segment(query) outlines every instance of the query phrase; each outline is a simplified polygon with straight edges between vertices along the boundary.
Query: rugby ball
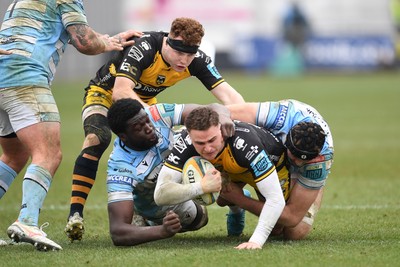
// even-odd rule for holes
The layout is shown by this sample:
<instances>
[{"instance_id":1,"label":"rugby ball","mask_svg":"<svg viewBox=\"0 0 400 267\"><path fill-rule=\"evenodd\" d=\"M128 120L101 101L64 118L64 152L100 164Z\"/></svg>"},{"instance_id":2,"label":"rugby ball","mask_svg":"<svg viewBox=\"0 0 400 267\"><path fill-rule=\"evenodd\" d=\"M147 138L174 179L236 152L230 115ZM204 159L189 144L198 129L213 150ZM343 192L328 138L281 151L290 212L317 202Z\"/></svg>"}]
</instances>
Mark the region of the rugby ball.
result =
<instances>
[{"instance_id":1,"label":"rugby ball","mask_svg":"<svg viewBox=\"0 0 400 267\"><path fill-rule=\"evenodd\" d=\"M201 181L207 171L207 170L216 168L209 161L199 156L194 156L187 160L184 165L182 173L183 184L189 184L199 182ZM193 200L197 202L202 205L210 205L216 201L219 195L219 191L214 193L206 193L197 197Z\"/></svg>"}]
</instances>

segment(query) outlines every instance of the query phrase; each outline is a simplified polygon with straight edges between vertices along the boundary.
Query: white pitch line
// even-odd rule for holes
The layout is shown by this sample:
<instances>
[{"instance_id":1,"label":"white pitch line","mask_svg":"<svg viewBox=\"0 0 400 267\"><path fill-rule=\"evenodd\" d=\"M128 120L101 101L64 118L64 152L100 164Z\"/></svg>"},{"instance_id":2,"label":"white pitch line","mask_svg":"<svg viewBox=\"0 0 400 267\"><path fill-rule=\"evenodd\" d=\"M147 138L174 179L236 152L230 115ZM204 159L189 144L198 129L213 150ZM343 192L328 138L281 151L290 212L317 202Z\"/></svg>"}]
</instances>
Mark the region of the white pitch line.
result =
<instances>
[{"instance_id":1,"label":"white pitch line","mask_svg":"<svg viewBox=\"0 0 400 267\"><path fill-rule=\"evenodd\" d=\"M393 209L400 209L400 205L369 205L371 204L365 205L326 205L322 204L321 211L322 209L331 210L370 210ZM69 205L44 205L43 210L69 210ZM89 204L85 206L85 210L98 210L107 209L107 205L91 205ZM12 211L19 210L20 206L9 207L9 205L2 208L0 204L0 211ZM210 209L220 209L220 207L215 204L208 207Z\"/></svg>"}]
</instances>

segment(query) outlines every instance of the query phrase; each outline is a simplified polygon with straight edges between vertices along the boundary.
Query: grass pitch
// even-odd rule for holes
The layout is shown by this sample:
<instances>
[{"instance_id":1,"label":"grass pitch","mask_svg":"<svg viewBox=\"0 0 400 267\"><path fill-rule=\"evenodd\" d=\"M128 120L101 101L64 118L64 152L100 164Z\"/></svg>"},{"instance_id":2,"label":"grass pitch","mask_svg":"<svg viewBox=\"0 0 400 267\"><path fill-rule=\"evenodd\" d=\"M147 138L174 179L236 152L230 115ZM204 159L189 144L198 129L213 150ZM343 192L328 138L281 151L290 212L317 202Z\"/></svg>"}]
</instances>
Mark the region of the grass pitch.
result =
<instances>
[{"instance_id":1,"label":"grass pitch","mask_svg":"<svg viewBox=\"0 0 400 267\"><path fill-rule=\"evenodd\" d=\"M206 227L196 232L180 234L173 238L127 248L118 248L113 246L108 234L107 199L105 180L106 161L111 148L105 154L101 162L96 183L89 197L85 211L86 231L83 241L70 244L63 232L69 207L72 167L83 141L83 133L80 117L83 89L88 81L69 83L56 82L52 88L62 116L62 143L64 157L42 209L39 223L50 222L50 227L45 229L49 236L63 247L63 251L44 253L38 252L30 245L12 245L0 248L0 266L198 266L398 266L400 258L400 202L399 198L400 178L400 140L400 113L399 109L400 91L400 73L374 73L333 75L317 74L288 78L275 78L264 75L249 75L238 73L224 73L225 78L249 101L263 101L293 98L310 104L319 110L329 124L334 138L335 151L333 169L328 179L321 210L316 219L313 231L305 241L292 242L270 239L260 251L236 251L233 247L249 238L257 222L256 216L247 214L245 236L241 238L226 238L226 209L211 205L209 211L210 222ZM195 78L183 82L167 90L159 96L159 102L192 103L207 103L215 101ZM7 239L5 230L17 218L21 199L21 188L22 176L20 174L0 203L0 238Z\"/></svg>"}]
</instances>

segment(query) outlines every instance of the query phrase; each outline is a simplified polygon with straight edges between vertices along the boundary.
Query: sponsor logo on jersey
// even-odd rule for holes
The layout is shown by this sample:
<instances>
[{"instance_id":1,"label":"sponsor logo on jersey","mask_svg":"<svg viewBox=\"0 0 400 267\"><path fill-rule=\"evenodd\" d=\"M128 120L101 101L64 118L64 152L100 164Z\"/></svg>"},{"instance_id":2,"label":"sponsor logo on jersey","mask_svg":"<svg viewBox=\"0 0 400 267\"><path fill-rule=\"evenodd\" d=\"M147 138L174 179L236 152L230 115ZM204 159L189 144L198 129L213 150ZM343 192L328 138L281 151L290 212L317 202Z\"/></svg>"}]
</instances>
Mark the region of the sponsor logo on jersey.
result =
<instances>
[{"instance_id":1,"label":"sponsor logo on jersey","mask_svg":"<svg viewBox=\"0 0 400 267\"><path fill-rule=\"evenodd\" d=\"M244 150L247 146L247 144L246 144L244 139L237 137L234 142L234 147L235 145L236 149L244 151Z\"/></svg>"},{"instance_id":2,"label":"sponsor logo on jersey","mask_svg":"<svg viewBox=\"0 0 400 267\"><path fill-rule=\"evenodd\" d=\"M222 77L216 68L213 64L208 64L207 67L208 69L215 78L218 79L222 78Z\"/></svg>"},{"instance_id":3,"label":"sponsor logo on jersey","mask_svg":"<svg viewBox=\"0 0 400 267\"><path fill-rule=\"evenodd\" d=\"M251 146L250 149L251 150L247 152L245 157L247 158L245 159L251 160L254 156L255 155L258 153L258 146Z\"/></svg>"},{"instance_id":4,"label":"sponsor logo on jersey","mask_svg":"<svg viewBox=\"0 0 400 267\"><path fill-rule=\"evenodd\" d=\"M120 175L111 175L107 177L107 183L114 183L127 184L132 185L133 183L133 179L129 177Z\"/></svg>"},{"instance_id":5,"label":"sponsor logo on jersey","mask_svg":"<svg viewBox=\"0 0 400 267\"><path fill-rule=\"evenodd\" d=\"M185 138L185 141L188 145L192 145L192 141L189 135L188 134Z\"/></svg>"},{"instance_id":6,"label":"sponsor logo on jersey","mask_svg":"<svg viewBox=\"0 0 400 267\"><path fill-rule=\"evenodd\" d=\"M166 79L166 76L162 75L158 75L157 80L156 78L156 83L159 85L164 83Z\"/></svg>"},{"instance_id":7,"label":"sponsor logo on jersey","mask_svg":"<svg viewBox=\"0 0 400 267\"><path fill-rule=\"evenodd\" d=\"M159 121L161 118L161 116L157 108L157 106L153 105L154 106L150 106L148 109L154 121Z\"/></svg>"},{"instance_id":8,"label":"sponsor logo on jersey","mask_svg":"<svg viewBox=\"0 0 400 267\"><path fill-rule=\"evenodd\" d=\"M149 41L142 41L139 46L142 50L149 50L151 49L151 45L147 42Z\"/></svg>"},{"instance_id":9,"label":"sponsor logo on jersey","mask_svg":"<svg viewBox=\"0 0 400 267\"><path fill-rule=\"evenodd\" d=\"M282 128L286 119L287 114L288 110L288 107L286 106L280 105L278 112L278 114L274 123L271 128L274 129L278 130Z\"/></svg>"},{"instance_id":10,"label":"sponsor logo on jersey","mask_svg":"<svg viewBox=\"0 0 400 267\"><path fill-rule=\"evenodd\" d=\"M154 163L157 159L156 151L155 153L153 150L149 150L145 157L143 158L138 166L136 166L136 174L138 175L146 173L151 170Z\"/></svg>"},{"instance_id":11,"label":"sponsor logo on jersey","mask_svg":"<svg viewBox=\"0 0 400 267\"><path fill-rule=\"evenodd\" d=\"M177 165L179 160L180 160L180 158L172 153L168 156L168 161L172 162L173 164Z\"/></svg>"},{"instance_id":12,"label":"sponsor logo on jersey","mask_svg":"<svg viewBox=\"0 0 400 267\"><path fill-rule=\"evenodd\" d=\"M114 169L114 171L116 171L120 173L131 173L133 172L129 169L125 168L120 168L122 169Z\"/></svg>"},{"instance_id":13,"label":"sponsor logo on jersey","mask_svg":"<svg viewBox=\"0 0 400 267\"><path fill-rule=\"evenodd\" d=\"M187 147L187 146L184 140L183 140L182 136L178 136L180 137L175 141L174 147L179 153L183 153Z\"/></svg>"},{"instance_id":14,"label":"sponsor logo on jersey","mask_svg":"<svg viewBox=\"0 0 400 267\"><path fill-rule=\"evenodd\" d=\"M138 91L140 92L138 93L148 93L154 95L152 94L157 94L163 91L166 87L160 87L156 88L146 85L143 84L139 81L135 87L134 89Z\"/></svg>"},{"instance_id":15,"label":"sponsor logo on jersey","mask_svg":"<svg viewBox=\"0 0 400 267\"><path fill-rule=\"evenodd\" d=\"M120 70L131 73L133 75L135 75L135 71L137 70L136 67L132 67L128 62L124 61L121 65Z\"/></svg>"},{"instance_id":16,"label":"sponsor logo on jersey","mask_svg":"<svg viewBox=\"0 0 400 267\"><path fill-rule=\"evenodd\" d=\"M318 169L314 170L307 170L304 175L306 177L312 179L321 178L322 176L322 169Z\"/></svg>"},{"instance_id":17,"label":"sponsor logo on jersey","mask_svg":"<svg viewBox=\"0 0 400 267\"><path fill-rule=\"evenodd\" d=\"M167 113L172 112L175 110L175 105L173 104L162 104L163 107L165 112L163 113Z\"/></svg>"},{"instance_id":18,"label":"sponsor logo on jersey","mask_svg":"<svg viewBox=\"0 0 400 267\"><path fill-rule=\"evenodd\" d=\"M246 128L239 127L235 127L235 131L243 132L247 132L246 133L250 132L250 130Z\"/></svg>"},{"instance_id":19,"label":"sponsor logo on jersey","mask_svg":"<svg viewBox=\"0 0 400 267\"><path fill-rule=\"evenodd\" d=\"M134 46L130 49L130 50L128 54L128 56L134 59L139 62L143 57L143 53L140 51L138 47Z\"/></svg>"},{"instance_id":20,"label":"sponsor logo on jersey","mask_svg":"<svg viewBox=\"0 0 400 267\"><path fill-rule=\"evenodd\" d=\"M261 153L257 155L257 156L250 164L256 176L256 177L260 176L270 169L272 166L272 164L267 155L265 151L262 151Z\"/></svg>"}]
</instances>

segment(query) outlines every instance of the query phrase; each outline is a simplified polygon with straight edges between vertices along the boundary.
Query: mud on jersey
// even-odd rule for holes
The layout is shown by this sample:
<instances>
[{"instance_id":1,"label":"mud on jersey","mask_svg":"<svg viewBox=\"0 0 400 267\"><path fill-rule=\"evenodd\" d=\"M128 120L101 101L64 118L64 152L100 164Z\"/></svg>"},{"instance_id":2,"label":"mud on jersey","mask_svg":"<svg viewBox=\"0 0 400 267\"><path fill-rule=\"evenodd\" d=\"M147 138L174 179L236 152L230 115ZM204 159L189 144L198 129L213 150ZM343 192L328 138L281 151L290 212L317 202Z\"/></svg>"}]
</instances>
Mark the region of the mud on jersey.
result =
<instances>
[{"instance_id":1,"label":"mud on jersey","mask_svg":"<svg viewBox=\"0 0 400 267\"><path fill-rule=\"evenodd\" d=\"M289 190L289 184L288 171L286 167L285 152L286 150L281 141L268 131L260 127L242 122L235 121L235 135L227 139L225 147L211 163L220 171L228 174L232 182L243 182L248 184L257 189L256 183L267 177L275 170L277 171L281 185L282 190L286 199L288 198ZM196 151L186 130L183 130L181 135L176 141L171 153L164 163L167 166L181 172L186 161L190 157L199 155Z\"/></svg>"},{"instance_id":2,"label":"mud on jersey","mask_svg":"<svg viewBox=\"0 0 400 267\"><path fill-rule=\"evenodd\" d=\"M22 1L15 1L8 7L1 26L0 33L0 48L5 50L12 51L12 55L0 56L0 88L19 86L35 85L47 87L52 81L56 71L56 68L67 46L69 37L66 27L76 24L87 25L87 21L82 0L57 1L41 0L26 0ZM10 1L2 0L2 4Z\"/></svg>"},{"instance_id":3,"label":"mud on jersey","mask_svg":"<svg viewBox=\"0 0 400 267\"><path fill-rule=\"evenodd\" d=\"M133 81L136 85L134 90L145 102L154 97L167 88L186 78L193 76L197 77L209 91L224 81L214 65L210 57L200 50L196 54L195 58L185 71L179 72L172 69L162 58L161 51L164 38L169 34L165 32L145 32L143 36L139 38L134 38L135 44L125 49L121 52L115 52L109 61L98 70L95 77L90 82L89 86L94 85L107 90L112 90L116 77L125 77Z\"/></svg>"}]
</instances>

